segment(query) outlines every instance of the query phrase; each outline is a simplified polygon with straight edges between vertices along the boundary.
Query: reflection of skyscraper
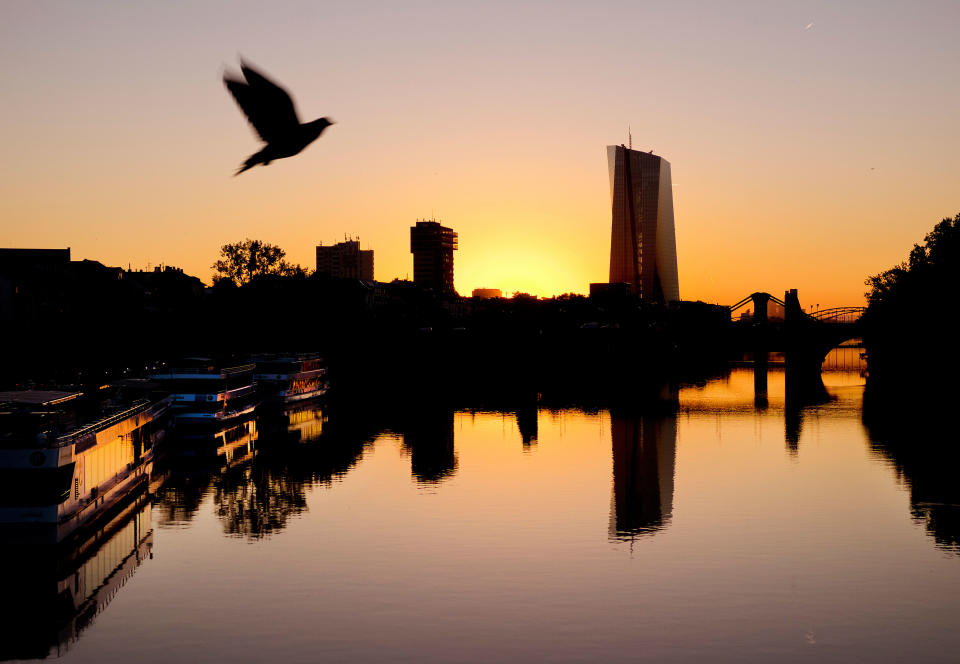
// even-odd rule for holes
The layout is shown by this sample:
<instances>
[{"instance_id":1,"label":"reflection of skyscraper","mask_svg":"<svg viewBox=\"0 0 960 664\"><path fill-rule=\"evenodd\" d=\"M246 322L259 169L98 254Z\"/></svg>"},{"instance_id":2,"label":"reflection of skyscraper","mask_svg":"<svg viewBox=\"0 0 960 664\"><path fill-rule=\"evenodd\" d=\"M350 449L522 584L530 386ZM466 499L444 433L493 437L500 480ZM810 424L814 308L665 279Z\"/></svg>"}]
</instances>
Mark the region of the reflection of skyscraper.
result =
<instances>
[{"instance_id":1,"label":"reflection of skyscraper","mask_svg":"<svg viewBox=\"0 0 960 664\"><path fill-rule=\"evenodd\" d=\"M609 279L611 283L629 283L632 291L649 300L662 301L680 300L679 292L670 163L658 156L633 150L620 146L607 146L608 162L612 201L612 229Z\"/></svg>"},{"instance_id":2,"label":"reflection of skyscraper","mask_svg":"<svg viewBox=\"0 0 960 664\"><path fill-rule=\"evenodd\" d=\"M439 408L418 411L411 414L411 418L404 431L404 444L411 452L411 471L415 478L421 483L438 483L454 473L457 466L454 444L454 419L452 410Z\"/></svg>"},{"instance_id":3,"label":"reflection of skyscraper","mask_svg":"<svg viewBox=\"0 0 960 664\"><path fill-rule=\"evenodd\" d=\"M538 434L538 407L535 400L522 406L518 406L514 412L516 417L518 427L521 437L523 446L528 447L537 442Z\"/></svg>"},{"instance_id":4,"label":"reflection of skyscraper","mask_svg":"<svg viewBox=\"0 0 960 664\"><path fill-rule=\"evenodd\" d=\"M419 286L433 289L440 292L454 292L453 251L458 248L458 235L451 228L445 227L434 221L418 221L411 229L411 251L414 256L414 282Z\"/></svg>"},{"instance_id":5,"label":"reflection of skyscraper","mask_svg":"<svg viewBox=\"0 0 960 664\"><path fill-rule=\"evenodd\" d=\"M615 538L629 538L638 534L655 532L668 524L672 514L677 427L676 415L671 413L662 416L627 414L611 411L611 427L613 454L614 503L611 516L610 535Z\"/></svg>"}]
</instances>

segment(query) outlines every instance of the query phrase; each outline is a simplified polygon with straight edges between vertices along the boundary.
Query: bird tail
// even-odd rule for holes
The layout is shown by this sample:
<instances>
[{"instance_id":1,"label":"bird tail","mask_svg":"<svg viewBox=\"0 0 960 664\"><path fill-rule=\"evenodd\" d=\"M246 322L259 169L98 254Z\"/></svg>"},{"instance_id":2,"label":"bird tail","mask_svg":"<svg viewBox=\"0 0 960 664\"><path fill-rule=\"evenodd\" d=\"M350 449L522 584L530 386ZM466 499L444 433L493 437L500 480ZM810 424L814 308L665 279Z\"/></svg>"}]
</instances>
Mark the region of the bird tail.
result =
<instances>
[{"instance_id":1,"label":"bird tail","mask_svg":"<svg viewBox=\"0 0 960 664\"><path fill-rule=\"evenodd\" d=\"M234 173L234 177L248 170L256 165L260 163L265 163L260 152L248 157L241 167Z\"/></svg>"}]
</instances>

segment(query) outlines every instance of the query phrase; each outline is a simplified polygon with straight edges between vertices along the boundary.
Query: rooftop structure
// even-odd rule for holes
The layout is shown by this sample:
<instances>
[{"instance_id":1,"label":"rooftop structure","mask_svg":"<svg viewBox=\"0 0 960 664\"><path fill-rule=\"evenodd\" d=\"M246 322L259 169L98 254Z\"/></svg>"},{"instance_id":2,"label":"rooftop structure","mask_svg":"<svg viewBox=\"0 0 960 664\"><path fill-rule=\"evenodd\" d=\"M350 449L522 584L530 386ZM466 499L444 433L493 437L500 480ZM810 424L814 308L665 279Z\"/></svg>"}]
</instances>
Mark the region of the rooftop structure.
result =
<instances>
[{"instance_id":1,"label":"rooftop structure","mask_svg":"<svg viewBox=\"0 0 960 664\"><path fill-rule=\"evenodd\" d=\"M472 297L480 299L490 299L503 297L501 289L491 288L477 288L472 291Z\"/></svg>"}]
</instances>

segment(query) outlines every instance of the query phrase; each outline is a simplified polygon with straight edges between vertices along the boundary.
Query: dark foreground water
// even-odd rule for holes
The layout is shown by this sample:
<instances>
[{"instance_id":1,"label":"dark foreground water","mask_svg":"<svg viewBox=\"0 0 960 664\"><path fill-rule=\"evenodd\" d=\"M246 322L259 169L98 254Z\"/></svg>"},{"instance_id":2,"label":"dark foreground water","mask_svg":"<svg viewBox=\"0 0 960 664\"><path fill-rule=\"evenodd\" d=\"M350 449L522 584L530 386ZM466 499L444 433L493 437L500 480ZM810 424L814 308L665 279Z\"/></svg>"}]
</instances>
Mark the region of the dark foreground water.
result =
<instances>
[{"instance_id":1,"label":"dark foreground water","mask_svg":"<svg viewBox=\"0 0 960 664\"><path fill-rule=\"evenodd\" d=\"M311 407L237 434L222 457L177 459L158 469L153 500L143 500L75 566L62 562L36 583L81 603L77 610L66 598L32 632L4 633L4 653L59 653L66 661L209 662L489 662L493 661L650 662L956 662L960 648L960 572L953 485L941 483L937 455L898 458L901 440L863 424L863 384L858 372L824 372L827 393L802 400L786 399L783 370L770 369L764 397L751 369L737 369L725 378L660 394L665 401L597 410L525 408L509 412L445 411L424 406L387 431L365 432L363 421L344 422ZM7 597L6 609L17 612L23 598Z\"/></svg>"}]
</instances>

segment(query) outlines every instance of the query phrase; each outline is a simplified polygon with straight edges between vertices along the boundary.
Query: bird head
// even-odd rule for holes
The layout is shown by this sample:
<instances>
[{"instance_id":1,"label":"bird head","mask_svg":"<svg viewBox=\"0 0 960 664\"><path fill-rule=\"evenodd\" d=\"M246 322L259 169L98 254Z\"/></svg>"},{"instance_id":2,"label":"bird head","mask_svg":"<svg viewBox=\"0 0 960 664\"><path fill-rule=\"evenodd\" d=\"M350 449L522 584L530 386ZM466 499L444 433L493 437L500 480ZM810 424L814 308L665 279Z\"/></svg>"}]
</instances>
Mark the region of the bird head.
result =
<instances>
[{"instance_id":1,"label":"bird head","mask_svg":"<svg viewBox=\"0 0 960 664\"><path fill-rule=\"evenodd\" d=\"M326 128L335 123L327 117L322 117L306 124L307 128L308 126L316 136L319 136Z\"/></svg>"}]
</instances>

